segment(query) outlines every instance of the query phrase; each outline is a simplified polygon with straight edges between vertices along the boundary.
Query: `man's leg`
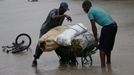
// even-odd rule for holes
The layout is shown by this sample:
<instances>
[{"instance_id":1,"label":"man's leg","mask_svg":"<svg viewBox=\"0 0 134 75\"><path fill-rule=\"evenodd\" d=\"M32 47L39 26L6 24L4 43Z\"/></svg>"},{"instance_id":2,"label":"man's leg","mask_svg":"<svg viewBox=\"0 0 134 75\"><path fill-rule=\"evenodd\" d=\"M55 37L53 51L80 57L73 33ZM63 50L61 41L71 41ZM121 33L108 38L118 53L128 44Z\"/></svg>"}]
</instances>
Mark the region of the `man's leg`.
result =
<instances>
[{"instance_id":1,"label":"man's leg","mask_svg":"<svg viewBox=\"0 0 134 75\"><path fill-rule=\"evenodd\" d=\"M102 28L100 39L99 44L100 55L101 67L104 68L106 67L105 63L105 59L106 55L104 50L106 46L105 45L107 44L106 40L107 42L106 35L105 28Z\"/></svg>"},{"instance_id":2,"label":"man's leg","mask_svg":"<svg viewBox=\"0 0 134 75\"><path fill-rule=\"evenodd\" d=\"M107 68L108 72L111 72L112 71L111 64L111 51L107 51L109 52L106 52L107 62Z\"/></svg>"},{"instance_id":3,"label":"man's leg","mask_svg":"<svg viewBox=\"0 0 134 75\"><path fill-rule=\"evenodd\" d=\"M104 51L100 51L100 55L101 67L104 68L106 67L105 62L105 56L106 56Z\"/></svg>"},{"instance_id":4,"label":"man's leg","mask_svg":"<svg viewBox=\"0 0 134 75\"><path fill-rule=\"evenodd\" d=\"M34 60L33 60L32 64L33 68L35 66L37 66L37 59L39 59L43 52L40 48L38 44L37 44L35 52L36 53L32 56L34 56ZM40 31L39 39L43 34L47 33L44 31L45 32Z\"/></svg>"},{"instance_id":5,"label":"man's leg","mask_svg":"<svg viewBox=\"0 0 134 75\"><path fill-rule=\"evenodd\" d=\"M107 60L107 64L111 64L111 50L110 52L106 52Z\"/></svg>"},{"instance_id":6,"label":"man's leg","mask_svg":"<svg viewBox=\"0 0 134 75\"><path fill-rule=\"evenodd\" d=\"M34 55L34 59L32 63L33 68L35 66L37 66L37 59L39 59L43 52L40 48L38 44L36 47L36 50Z\"/></svg>"}]
</instances>

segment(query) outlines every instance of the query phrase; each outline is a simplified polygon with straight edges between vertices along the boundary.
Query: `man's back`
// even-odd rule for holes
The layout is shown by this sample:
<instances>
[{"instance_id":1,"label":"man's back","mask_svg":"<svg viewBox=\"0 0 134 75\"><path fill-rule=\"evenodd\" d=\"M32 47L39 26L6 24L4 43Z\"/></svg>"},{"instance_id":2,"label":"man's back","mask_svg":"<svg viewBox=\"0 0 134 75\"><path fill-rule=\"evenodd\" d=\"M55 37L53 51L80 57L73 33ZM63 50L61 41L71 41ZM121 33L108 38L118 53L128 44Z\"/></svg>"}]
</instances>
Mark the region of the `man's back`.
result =
<instances>
[{"instance_id":1,"label":"man's back","mask_svg":"<svg viewBox=\"0 0 134 75\"><path fill-rule=\"evenodd\" d=\"M59 10L58 9L54 9L50 11L46 19L46 21L42 24L42 28L40 29L44 29L48 30L57 26L62 25L64 18L65 17L58 19L54 19L51 17L58 15L59 15Z\"/></svg>"},{"instance_id":2,"label":"man's back","mask_svg":"<svg viewBox=\"0 0 134 75\"><path fill-rule=\"evenodd\" d=\"M102 26L111 24L112 22L113 24L113 19L112 18L107 12L100 8L95 6L92 6L89 11L88 14L89 19L91 20L95 20L98 24Z\"/></svg>"}]
</instances>

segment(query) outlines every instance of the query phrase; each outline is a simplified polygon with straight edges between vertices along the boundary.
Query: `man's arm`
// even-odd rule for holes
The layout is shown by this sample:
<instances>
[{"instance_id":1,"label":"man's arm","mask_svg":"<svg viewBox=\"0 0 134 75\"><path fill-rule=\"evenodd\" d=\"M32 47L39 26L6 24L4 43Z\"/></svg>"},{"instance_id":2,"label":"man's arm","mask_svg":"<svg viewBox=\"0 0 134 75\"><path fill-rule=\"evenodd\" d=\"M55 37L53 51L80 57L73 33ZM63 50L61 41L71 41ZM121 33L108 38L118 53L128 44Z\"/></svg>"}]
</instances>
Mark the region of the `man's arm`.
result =
<instances>
[{"instance_id":1,"label":"man's arm","mask_svg":"<svg viewBox=\"0 0 134 75\"><path fill-rule=\"evenodd\" d=\"M93 33L95 38L96 43L98 46L98 42L97 33L97 28L94 20L90 20L92 28Z\"/></svg>"},{"instance_id":2,"label":"man's arm","mask_svg":"<svg viewBox=\"0 0 134 75\"><path fill-rule=\"evenodd\" d=\"M55 19L59 19L64 17L68 18L66 19L71 22L72 21L71 17L65 14L61 15L55 15L50 18Z\"/></svg>"}]
</instances>

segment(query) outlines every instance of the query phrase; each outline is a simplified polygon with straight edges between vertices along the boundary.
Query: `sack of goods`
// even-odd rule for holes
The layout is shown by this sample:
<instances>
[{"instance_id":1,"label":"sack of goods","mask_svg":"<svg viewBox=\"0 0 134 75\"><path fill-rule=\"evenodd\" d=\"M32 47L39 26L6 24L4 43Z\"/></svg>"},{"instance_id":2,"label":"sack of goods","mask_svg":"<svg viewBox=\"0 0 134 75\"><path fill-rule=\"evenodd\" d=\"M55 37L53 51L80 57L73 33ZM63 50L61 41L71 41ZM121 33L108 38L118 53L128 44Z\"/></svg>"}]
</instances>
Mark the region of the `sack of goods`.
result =
<instances>
[{"instance_id":1,"label":"sack of goods","mask_svg":"<svg viewBox=\"0 0 134 75\"><path fill-rule=\"evenodd\" d=\"M62 46L69 46L73 47L72 46L76 48L77 46L77 48L80 47L81 49L85 49L86 47L91 45L94 44L94 39L93 35L89 32L87 31L87 27L82 24L83 23L77 23L79 24L71 25L66 26L68 25L60 26L58 26L50 30L39 39L39 44L42 50L46 52L47 51L51 51L56 49Z\"/></svg>"},{"instance_id":2,"label":"sack of goods","mask_svg":"<svg viewBox=\"0 0 134 75\"><path fill-rule=\"evenodd\" d=\"M80 23L76 24L70 27L64 31L55 38L55 41L59 44L63 46L71 46L71 41L77 36L83 33L87 32L87 27L82 24L83 23Z\"/></svg>"},{"instance_id":3,"label":"sack of goods","mask_svg":"<svg viewBox=\"0 0 134 75\"><path fill-rule=\"evenodd\" d=\"M59 44L58 44L54 41L55 37L62 33L64 30L68 28L68 26L58 26L50 30L39 39L39 45L43 51L51 51L59 47Z\"/></svg>"}]
</instances>

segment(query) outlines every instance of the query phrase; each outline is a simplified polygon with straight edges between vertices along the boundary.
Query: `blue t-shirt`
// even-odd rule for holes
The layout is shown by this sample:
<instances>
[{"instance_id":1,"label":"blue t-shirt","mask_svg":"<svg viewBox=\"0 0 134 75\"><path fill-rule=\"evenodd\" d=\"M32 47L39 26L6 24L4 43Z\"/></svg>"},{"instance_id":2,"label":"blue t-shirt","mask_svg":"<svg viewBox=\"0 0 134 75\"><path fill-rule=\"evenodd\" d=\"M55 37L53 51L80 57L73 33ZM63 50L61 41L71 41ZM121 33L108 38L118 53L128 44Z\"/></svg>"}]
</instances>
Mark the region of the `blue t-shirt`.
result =
<instances>
[{"instance_id":1,"label":"blue t-shirt","mask_svg":"<svg viewBox=\"0 0 134 75\"><path fill-rule=\"evenodd\" d=\"M101 26L104 26L109 25L114 22L114 21L110 15L105 11L102 9L98 7L92 6L88 12L88 17L90 20L94 20L96 22Z\"/></svg>"}]
</instances>

